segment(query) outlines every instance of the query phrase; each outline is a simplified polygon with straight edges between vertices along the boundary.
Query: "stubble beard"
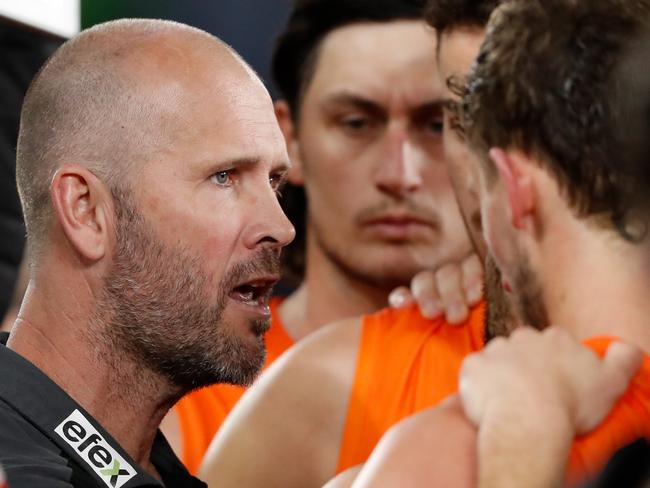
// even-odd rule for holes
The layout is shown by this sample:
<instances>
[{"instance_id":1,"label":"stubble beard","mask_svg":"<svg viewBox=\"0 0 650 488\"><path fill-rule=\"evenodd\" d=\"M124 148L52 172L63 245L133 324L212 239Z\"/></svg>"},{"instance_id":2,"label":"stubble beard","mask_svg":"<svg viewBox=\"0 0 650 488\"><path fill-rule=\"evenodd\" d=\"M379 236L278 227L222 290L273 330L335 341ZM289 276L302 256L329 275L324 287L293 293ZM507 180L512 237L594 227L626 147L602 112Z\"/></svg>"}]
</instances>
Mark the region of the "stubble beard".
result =
<instances>
[{"instance_id":1,"label":"stubble beard","mask_svg":"<svg viewBox=\"0 0 650 488\"><path fill-rule=\"evenodd\" d=\"M154 229L142 216L129 193L114 192L117 217L117 247L97 306L96 321L102 324L103 337L114 356L129 359L137 366L153 373L182 394L194 389L217 383L247 385L252 382L264 363L265 351L262 333L258 334L254 348L232 333L232 328L222 320L229 292L245 275L261 265L240 264L233 267L221 280L216 292L212 292L211 280L200 259L183 248L167 246L157 239ZM248 325L252 330L263 331L268 329L267 321L251 321ZM278 266L276 256L275 263L262 265L265 269ZM269 260L271 256L264 256L259 259Z\"/></svg>"}]
</instances>

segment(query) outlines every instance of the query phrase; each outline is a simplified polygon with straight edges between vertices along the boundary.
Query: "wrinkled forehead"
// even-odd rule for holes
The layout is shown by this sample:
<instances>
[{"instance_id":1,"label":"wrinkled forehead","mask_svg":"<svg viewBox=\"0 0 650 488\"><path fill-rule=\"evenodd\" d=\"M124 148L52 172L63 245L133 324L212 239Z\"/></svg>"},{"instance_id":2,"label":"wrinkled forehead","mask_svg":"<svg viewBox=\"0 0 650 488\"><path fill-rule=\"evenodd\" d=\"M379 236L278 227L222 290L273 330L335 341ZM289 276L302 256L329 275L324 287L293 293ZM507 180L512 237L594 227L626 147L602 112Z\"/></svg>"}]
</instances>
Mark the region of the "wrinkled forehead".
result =
<instances>
[{"instance_id":1,"label":"wrinkled forehead","mask_svg":"<svg viewBox=\"0 0 650 488\"><path fill-rule=\"evenodd\" d=\"M324 38L319 49L313 78L307 91L325 97L337 92L354 92L383 103L398 103L417 105L439 96L441 90L435 57L436 35L423 21L395 21L382 23L362 23L349 25L333 31Z\"/></svg>"}]
</instances>

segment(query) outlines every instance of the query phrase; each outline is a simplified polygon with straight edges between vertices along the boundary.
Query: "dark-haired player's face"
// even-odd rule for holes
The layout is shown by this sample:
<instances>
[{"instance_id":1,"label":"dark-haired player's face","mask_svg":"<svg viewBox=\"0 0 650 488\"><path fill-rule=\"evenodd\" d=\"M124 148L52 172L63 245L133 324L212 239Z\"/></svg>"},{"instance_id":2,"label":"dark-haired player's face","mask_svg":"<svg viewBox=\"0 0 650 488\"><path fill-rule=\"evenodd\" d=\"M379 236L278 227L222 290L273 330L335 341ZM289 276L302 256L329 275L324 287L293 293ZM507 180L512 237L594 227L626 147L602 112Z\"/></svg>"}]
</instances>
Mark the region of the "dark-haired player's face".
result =
<instances>
[{"instance_id":1,"label":"dark-haired player's face","mask_svg":"<svg viewBox=\"0 0 650 488\"><path fill-rule=\"evenodd\" d=\"M443 88L438 75L435 56L435 34L420 21L398 21L380 24L356 24L338 29L327 35L320 47L314 73L301 103L297 139L291 158L300 165L309 203L309 222L310 244L318 247L324 256L363 282L389 287L408 282L415 273L424 268L434 268L446 261L458 259L468 254L470 246L455 200L443 156L442 137L442 106Z\"/></svg>"}]
</instances>

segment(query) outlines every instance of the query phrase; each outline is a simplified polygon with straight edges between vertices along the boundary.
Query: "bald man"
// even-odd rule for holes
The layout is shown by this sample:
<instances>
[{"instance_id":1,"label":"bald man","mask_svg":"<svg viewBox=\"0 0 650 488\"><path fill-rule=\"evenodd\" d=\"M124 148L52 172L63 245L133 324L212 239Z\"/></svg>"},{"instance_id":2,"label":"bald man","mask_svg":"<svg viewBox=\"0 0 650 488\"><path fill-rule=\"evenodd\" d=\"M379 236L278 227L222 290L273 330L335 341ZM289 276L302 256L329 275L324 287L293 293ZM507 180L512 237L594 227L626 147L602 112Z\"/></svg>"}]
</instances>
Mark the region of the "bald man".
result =
<instances>
[{"instance_id":1,"label":"bald man","mask_svg":"<svg viewBox=\"0 0 650 488\"><path fill-rule=\"evenodd\" d=\"M278 278L279 250L293 238L294 231L277 202L277 189L286 176L288 156L270 99L261 82L233 51L209 34L186 26L162 21L128 20L101 25L82 33L61 47L34 80L24 102L17 153L17 178L28 232L29 288L10 337L4 336L0 356L3 379L0 389L0 459L12 488L206 486L186 472L157 429L170 406L191 389L219 382L248 384L265 361L262 337L269 324L268 296Z\"/></svg>"}]
</instances>

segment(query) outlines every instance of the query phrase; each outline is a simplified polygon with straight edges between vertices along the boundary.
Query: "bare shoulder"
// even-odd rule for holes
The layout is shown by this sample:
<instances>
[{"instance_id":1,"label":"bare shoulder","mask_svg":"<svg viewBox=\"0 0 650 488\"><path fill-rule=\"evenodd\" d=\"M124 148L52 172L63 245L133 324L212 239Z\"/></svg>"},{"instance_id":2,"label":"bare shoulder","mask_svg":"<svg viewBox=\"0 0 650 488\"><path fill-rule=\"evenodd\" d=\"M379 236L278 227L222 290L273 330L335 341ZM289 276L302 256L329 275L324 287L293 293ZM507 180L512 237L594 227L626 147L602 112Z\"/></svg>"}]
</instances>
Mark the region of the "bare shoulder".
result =
<instances>
[{"instance_id":1,"label":"bare shoulder","mask_svg":"<svg viewBox=\"0 0 650 488\"><path fill-rule=\"evenodd\" d=\"M246 393L227 419L211 445L201 470L204 479L209 482L213 478L223 486L320 486L334 475L338 458L338 453L347 414L348 401L355 374L357 353L361 331L361 319L350 319L326 326L292 348L273 364Z\"/></svg>"},{"instance_id":2,"label":"bare shoulder","mask_svg":"<svg viewBox=\"0 0 650 488\"><path fill-rule=\"evenodd\" d=\"M393 426L383 437L358 477L356 487L408 486L413 487L443 486L457 488L475 486L476 466L476 430L465 417L458 401L455 397L438 406L422 411Z\"/></svg>"},{"instance_id":3,"label":"bare shoulder","mask_svg":"<svg viewBox=\"0 0 650 488\"><path fill-rule=\"evenodd\" d=\"M361 319L354 318L339 321L324 327L309 336L294 346L275 362L259 379L254 386L247 392L246 397L254 397L265 394L270 390L277 390L282 393L286 391L296 394L294 390L298 386L305 387L309 390L316 390L321 394L329 394L324 385L319 385L313 381L316 376L322 380L330 378L345 383L353 379L361 332Z\"/></svg>"}]
</instances>

